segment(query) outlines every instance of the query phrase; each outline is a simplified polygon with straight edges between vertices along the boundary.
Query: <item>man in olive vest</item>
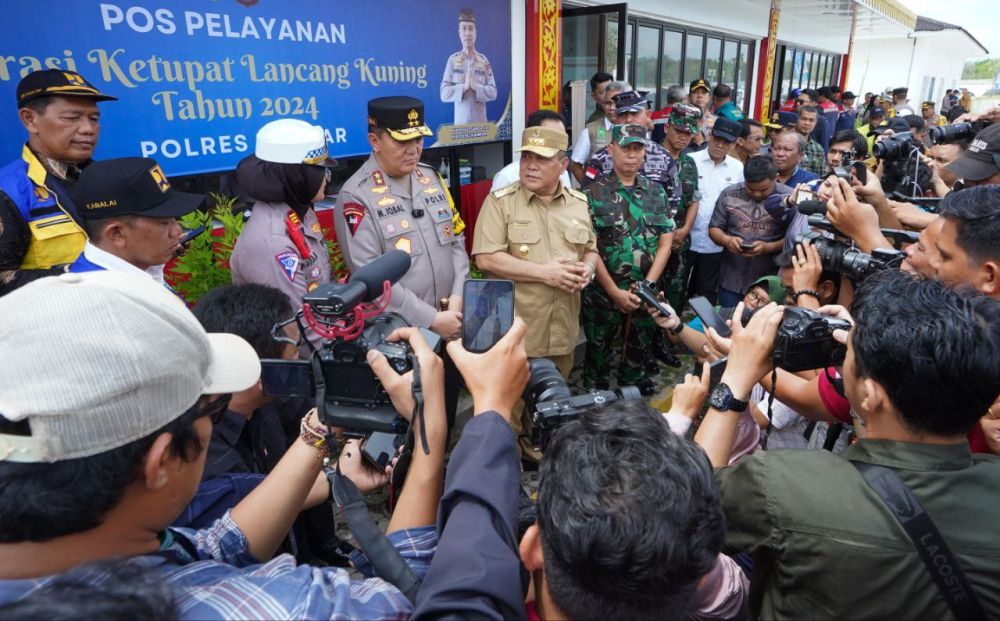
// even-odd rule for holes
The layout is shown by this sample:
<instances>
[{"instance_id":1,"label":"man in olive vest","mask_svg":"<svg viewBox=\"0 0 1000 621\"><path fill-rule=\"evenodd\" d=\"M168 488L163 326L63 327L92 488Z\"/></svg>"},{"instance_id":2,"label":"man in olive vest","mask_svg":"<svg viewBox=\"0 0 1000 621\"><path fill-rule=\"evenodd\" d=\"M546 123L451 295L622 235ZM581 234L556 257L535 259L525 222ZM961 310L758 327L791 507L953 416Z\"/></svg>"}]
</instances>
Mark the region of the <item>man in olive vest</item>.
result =
<instances>
[{"instance_id":1,"label":"man in olive vest","mask_svg":"<svg viewBox=\"0 0 1000 621\"><path fill-rule=\"evenodd\" d=\"M70 194L74 189L82 169L89 163L98 139L100 114L97 102L117 99L100 92L76 72L49 69L30 73L19 82L16 92L20 120L29 134L21 157L0 169L0 296L32 280L62 271L62 266L73 262L83 250L86 238Z\"/></svg>"},{"instance_id":2,"label":"man in olive vest","mask_svg":"<svg viewBox=\"0 0 1000 621\"><path fill-rule=\"evenodd\" d=\"M588 123L579 134L573 148L570 159L570 169L577 182L582 182L585 171L585 164L599 151L603 149L610 143L610 139L612 127L616 121L614 96L620 93L631 90L631 86L627 82L615 81L609 84L605 90L603 104L604 116Z\"/></svg>"}]
</instances>

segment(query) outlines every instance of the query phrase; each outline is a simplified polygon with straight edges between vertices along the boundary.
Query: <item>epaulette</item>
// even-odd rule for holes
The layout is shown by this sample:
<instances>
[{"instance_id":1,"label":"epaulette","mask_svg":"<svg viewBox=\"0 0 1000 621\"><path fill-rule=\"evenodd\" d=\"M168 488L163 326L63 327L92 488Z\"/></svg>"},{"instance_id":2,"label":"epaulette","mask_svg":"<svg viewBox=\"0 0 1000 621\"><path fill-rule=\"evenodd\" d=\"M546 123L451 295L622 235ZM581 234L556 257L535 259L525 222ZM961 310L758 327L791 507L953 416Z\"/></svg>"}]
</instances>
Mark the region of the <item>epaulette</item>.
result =
<instances>
[{"instance_id":1,"label":"epaulette","mask_svg":"<svg viewBox=\"0 0 1000 621\"><path fill-rule=\"evenodd\" d=\"M491 193L493 197L499 199L514 193L518 190L519 186L519 182L514 182L495 191Z\"/></svg>"},{"instance_id":2,"label":"epaulette","mask_svg":"<svg viewBox=\"0 0 1000 621\"><path fill-rule=\"evenodd\" d=\"M567 192L571 195L585 202L588 202L588 198L586 194L579 190L571 188L566 188Z\"/></svg>"}]
</instances>

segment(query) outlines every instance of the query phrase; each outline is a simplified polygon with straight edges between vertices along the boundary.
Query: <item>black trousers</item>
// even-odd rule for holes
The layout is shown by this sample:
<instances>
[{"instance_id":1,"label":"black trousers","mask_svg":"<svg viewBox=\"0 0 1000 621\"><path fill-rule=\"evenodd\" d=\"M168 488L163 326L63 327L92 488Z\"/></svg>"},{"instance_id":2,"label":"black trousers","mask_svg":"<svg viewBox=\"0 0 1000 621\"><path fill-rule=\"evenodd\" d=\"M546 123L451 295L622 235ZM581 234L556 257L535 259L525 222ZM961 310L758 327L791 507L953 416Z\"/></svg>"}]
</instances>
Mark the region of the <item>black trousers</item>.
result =
<instances>
[{"instance_id":1,"label":"black trousers","mask_svg":"<svg viewBox=\"0 0 1000 621\"><path fill-rule=\"evenodd\" d=\"M691 251L688 256L691 267L691 274L688 289L688 298L702 296L708 299L714 306L717 302L720 278L720 270L724 252L706 254Z\"/></svg>"}]
</instances>

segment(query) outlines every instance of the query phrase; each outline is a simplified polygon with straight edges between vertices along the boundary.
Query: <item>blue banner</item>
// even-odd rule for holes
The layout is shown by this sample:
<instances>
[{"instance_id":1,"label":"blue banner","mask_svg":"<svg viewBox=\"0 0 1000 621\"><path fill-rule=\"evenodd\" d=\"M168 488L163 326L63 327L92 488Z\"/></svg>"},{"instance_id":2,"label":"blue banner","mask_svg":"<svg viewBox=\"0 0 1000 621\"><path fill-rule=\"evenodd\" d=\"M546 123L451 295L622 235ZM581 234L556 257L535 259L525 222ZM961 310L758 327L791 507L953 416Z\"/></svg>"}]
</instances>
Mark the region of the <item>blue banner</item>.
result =
<instances>
[{"instance_id":1,"label":"blue banner","mask_svg":"<svg viewBox=\"0 0 1000 621\"><path fill-rule=\"evenodd\" d=\"M99 104L102 117L96 159L129 156L153 157L170 176L229 170L253 150L256 131L268 121L296 117L325 128L333 157L367 154L366 103L371 97L409 95L425 102L426 122L436 134L429 147L509 138L511 78L509 2L493 0L436 0L432 3L395 0L143 0L108 2L93 0L38 0L4 4L4 36L0 44L0 101L7 105L0 117L0 155L5 162L18 157L26 135L14 108L16 83L30 71L48 67L78 72L103 92L119 97L119 101Z\"/></svg>"}]
</instances>

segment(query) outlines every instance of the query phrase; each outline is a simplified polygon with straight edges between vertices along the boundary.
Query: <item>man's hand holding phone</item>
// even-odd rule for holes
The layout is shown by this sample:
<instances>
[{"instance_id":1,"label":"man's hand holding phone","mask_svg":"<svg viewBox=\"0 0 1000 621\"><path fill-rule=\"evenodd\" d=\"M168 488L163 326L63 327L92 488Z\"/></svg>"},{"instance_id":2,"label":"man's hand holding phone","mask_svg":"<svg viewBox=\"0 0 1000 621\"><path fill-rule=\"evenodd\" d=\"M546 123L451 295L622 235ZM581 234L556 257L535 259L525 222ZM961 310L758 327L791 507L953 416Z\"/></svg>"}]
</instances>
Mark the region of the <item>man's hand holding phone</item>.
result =
<instances>
[{"instance_id":1,"label":"man's hand holding phone","mask_svg":"<svg viewBox=\"0 0 1000 621\"><path fill-rule=\"evenodd\" d=\"M516 317L510 329L494 346L484 353L477 354L467 351L460 341L451 341L447 346L449 354L465 380L466 385L472 397L476 414L492 410L497 412L510 424L514 406L521 397L529 377L528 361L524 346L524 338L528 328L522 319Z\"/></svg>"}]
</instances>

